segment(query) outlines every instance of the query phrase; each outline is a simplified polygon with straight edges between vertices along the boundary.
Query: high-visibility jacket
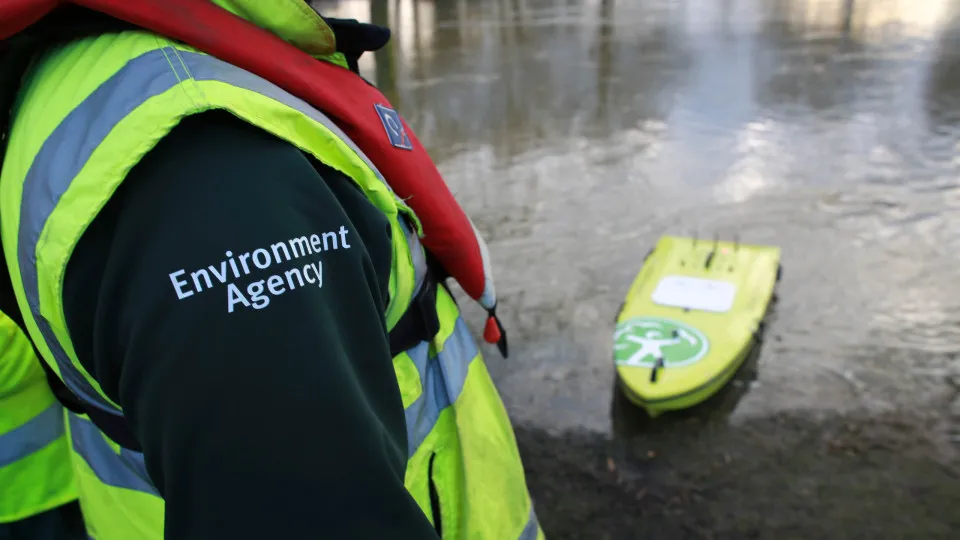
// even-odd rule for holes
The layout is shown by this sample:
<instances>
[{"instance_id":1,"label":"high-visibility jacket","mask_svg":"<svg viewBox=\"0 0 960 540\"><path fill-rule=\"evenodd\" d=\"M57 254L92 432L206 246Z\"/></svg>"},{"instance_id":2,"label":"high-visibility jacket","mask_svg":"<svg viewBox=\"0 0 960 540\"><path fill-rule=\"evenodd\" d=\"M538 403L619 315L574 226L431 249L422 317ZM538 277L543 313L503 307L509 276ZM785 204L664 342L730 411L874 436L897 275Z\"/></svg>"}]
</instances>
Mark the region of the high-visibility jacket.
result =
<instances>
[{"instance_id":1,"label":"high-visibility jacket","mask_svg":"<svg viewBox=\"0 0 960 540\"><path fill-rule=\"evenodd\" d=\"M13 320L0 312L0 523L13 522L39 514L75 500L77 496L64 426L64 409L54 396L29 340Z\"/></svg>"},{"instance_id":2,"label":"high-visibility jacket","mask_svg":"<svg viewBox=\"0 0 960 540\"><path fill-rule=\"evenodd\" d=\"M213 109L222 109L292 144L350 177L374 206L384 213L392 226L393 260L385 318L391 331L406 313L428 278L425 252L418 238L419 218L391 189L364 153L324 114L268 81L197 50L147 32L131 31L84 39L46 51L27 74L13 120L0 185L0 228L7 262L27 328L48 364L85 406L122 419L123 409L102 392L99 384L77 360L64 316L62 290L67 261L82 234L134 165L185 116ZM510 421L476 345L451 296L441 286L434 297L439 329L435 336L395 355L393 362L407 420L408 452L405 485L429 520L436 521L431 506L431 482L438 497L444 539L543 539L527 489L523 469ZM145 470L142 454L114 443L83 416L70 415L70 436L80 460L78 473L81 502L91 535L97 540L162 538L162 501Z\"/></svg>"}]
</instances>

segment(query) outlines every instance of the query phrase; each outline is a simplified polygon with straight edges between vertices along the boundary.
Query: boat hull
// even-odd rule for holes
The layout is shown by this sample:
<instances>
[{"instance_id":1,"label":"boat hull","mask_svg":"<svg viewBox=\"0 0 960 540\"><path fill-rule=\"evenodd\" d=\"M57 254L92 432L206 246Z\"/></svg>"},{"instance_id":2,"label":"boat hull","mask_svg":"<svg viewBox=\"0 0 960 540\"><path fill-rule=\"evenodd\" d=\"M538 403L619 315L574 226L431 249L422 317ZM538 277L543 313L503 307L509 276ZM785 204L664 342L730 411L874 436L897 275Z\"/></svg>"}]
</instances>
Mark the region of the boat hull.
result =
<instances>
[{"instance_id":1,"label":"boat hull","mask_svg":"<svg viewBox=\"0 0 960 540\"><path fill-rule=\"evenodd\" d=\"M731 380L754 347L780 275L780 249L774 246L748 245L726 242L714 242L665 235L650 253L633 283L618 317L614 338L614 358L620 387L627 398L655 417L667 411L691 408L713 396Z\"/></svg>"}]
</instances>

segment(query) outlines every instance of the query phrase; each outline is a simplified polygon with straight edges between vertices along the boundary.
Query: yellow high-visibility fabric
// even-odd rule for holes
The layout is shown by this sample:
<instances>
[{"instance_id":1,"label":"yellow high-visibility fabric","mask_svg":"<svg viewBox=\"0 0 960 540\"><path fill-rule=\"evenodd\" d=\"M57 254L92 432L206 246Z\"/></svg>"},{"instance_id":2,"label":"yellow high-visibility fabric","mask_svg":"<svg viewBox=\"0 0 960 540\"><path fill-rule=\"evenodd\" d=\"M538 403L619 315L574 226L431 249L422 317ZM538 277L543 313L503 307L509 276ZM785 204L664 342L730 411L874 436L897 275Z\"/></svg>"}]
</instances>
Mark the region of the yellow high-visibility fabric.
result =
<instances>
[{"instance_id":1,"label":"yellow high-visibility fabric","mask_svg":"<svg viewBox=\"0 0 960 540\"><path fill-rule=\"evenodd\" d=\"M0 523L12 522L36 515L69 502L77 498L69 451L63 427L64 410L56 400L49 386L44 372L27 337L9 317L0 312Z\"/></svg>"}]
</instances>

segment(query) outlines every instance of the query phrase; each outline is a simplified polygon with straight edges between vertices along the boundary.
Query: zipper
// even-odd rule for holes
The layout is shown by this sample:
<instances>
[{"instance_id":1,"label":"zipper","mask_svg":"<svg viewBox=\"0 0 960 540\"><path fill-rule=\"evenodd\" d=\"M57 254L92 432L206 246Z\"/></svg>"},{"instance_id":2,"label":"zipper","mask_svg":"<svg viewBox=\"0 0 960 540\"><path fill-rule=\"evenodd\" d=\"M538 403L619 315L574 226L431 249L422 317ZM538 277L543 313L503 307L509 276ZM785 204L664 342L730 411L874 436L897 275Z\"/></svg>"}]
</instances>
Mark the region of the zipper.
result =
<instances>
[{"instance_id":1,"label":"zipper","mask_svg":"<svg viewBox=\"0 0 960 540\"><path fill-rule=\"evenodd\" d=\"M440 511L440 503L439 494L433 477L434 463L437 453L432 453L428 465L428 483L431 506L431 508L434 520L434 526L438 535L442 538L443 534L442 529L442 523Z\"/></svg>"}]
</instances>

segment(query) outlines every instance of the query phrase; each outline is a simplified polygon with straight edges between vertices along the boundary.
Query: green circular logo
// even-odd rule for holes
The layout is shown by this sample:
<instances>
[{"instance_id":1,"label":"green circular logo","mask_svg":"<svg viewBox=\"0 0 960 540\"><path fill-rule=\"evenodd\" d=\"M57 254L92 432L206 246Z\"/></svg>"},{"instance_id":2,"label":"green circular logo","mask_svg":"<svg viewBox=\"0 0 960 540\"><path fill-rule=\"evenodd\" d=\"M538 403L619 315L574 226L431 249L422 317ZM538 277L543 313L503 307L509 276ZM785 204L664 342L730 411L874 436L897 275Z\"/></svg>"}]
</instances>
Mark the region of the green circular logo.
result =
<instances>
[{"instance_id":1,"label":"green circular logo","mask_svg":"<svg viewBox=\"0 0 960 540\"><path fill-rule=\"evenodd\" d=\"M709 350L708 340L700 331L683 323L667 319L651 317L632 318L618 324L614 336L614 358L617 366L653 367L661 357L665 366L677 367L692 364L700 360Z\"/></svg>"}]
</instances>

